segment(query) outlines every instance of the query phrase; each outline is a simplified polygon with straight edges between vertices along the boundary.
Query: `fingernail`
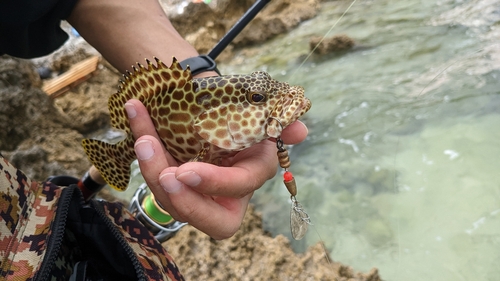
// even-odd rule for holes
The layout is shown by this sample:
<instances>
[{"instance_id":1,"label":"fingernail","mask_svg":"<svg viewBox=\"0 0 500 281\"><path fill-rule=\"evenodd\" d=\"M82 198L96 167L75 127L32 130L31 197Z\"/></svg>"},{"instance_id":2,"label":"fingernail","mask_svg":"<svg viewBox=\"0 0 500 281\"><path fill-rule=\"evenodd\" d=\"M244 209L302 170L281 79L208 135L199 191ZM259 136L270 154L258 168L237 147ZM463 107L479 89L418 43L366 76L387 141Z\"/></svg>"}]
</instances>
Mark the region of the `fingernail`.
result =
<instances>
[{"instance_id":1,"label":"fingernail","mask_svg":"<svg viewBox=\"0 0 500 281\"><path fill-rule=\"evenodd\" d=\"M154 150L152 144L152 142L148 140L141 140L135 144L135 149L136 155L139 160L149 160L154 154Z\"/></svg>"},{"instance_id":2,"label":"fingernail","mask_svg":"<svg viewBox=\"0 0 500 281\"><path fill-rule=\"evenodd\" d=\"M175 178L175 173L166 173L161 175L159 180L161 185L165 192L170 193L175 193L179 192L183 184Z\"/></svg>"},{"instance_id":3,"label":"fingernail","mask_svg":"<svg viewBox=\"0 0 500 281\"><path fill-rule=\"evenodd\" d=\"M125 103L125 109L127 113L129 119L130 119L134 118L137 114L136 109L135 111L135 106L131 103L127 103L129 102Z\"/></svg>"},{"instance_id":4,"label":"fingernail","mask_svg":"<svg viewBox=\"0 0 500 281\"><path fill-rule=\"evenodd\" d=\"M178 177L177 175L177 180L178 180L185 184L189 186L194 187L200 184L201 182L201 178L196 172L192 171L182 172Z\"/></svg>"}]
</instances>

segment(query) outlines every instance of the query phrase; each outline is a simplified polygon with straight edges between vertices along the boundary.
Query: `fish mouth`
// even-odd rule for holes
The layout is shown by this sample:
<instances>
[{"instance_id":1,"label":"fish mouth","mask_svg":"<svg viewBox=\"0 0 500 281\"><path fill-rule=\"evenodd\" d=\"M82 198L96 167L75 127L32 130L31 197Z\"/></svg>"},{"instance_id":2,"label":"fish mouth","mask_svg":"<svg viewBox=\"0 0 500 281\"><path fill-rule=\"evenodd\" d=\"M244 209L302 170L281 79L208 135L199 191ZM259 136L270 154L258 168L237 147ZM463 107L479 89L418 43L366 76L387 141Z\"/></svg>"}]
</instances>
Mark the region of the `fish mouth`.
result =
<instances>
[{"instance_id":1,"label":"fish mouth","mask_svg":"<svg viewBox=\"0 0 500 281\"><path fill-rule=\"evenodd\" d=\"M308 112L311 107L311 101L309 100L310 99L304 98L301 103L300 105L295 111L293 115L293 117L287 126L299 119L302 116L307 112Z\"/></svg>"},{"instance_id":2,"label":"fish mouth","mask_svg":"<svg viewBox=\"0 0 500 281\"><path fill-rule=\"evenodd\" d=\"M310 100L309 99L304 97L301 104L297 110L296 110L294 115L298 116L297 117L297 119L299 118L306 113L310 109L312 104Z\"/></svg>"},{"instance_id":3,"label":"fish mouth","mask_svg":"<svg viewBox=\"0 0 500 281\"><path fill-rule=\"evenodd\" d=\"M311 105L310 99L304 98L291 115L287 115L286 113L282 114L284 121L281 122L287 123L285 127L289 125L298 119L303 115L310 109ZM287 109L290 110L290 109L291 108Z\"/></svg>"},{"instance_id":4,"label":"fish mouth","mask_svg":"<svg viewBox=\"0 0 500 281\"><path fill-rule=\"evenodd\" d=\"M300 103L296 105L297 98L291 101L287 101L283 108L281 112L278 116L274 115L269 116L267 121L266 132L268 136L276 138L280 136L282 131L291 124L297 120L308 111L311 107L311 101L303 96L299 99ZM292 110L293 107L297 107L293 111Z\"/></svg>"}]
</instances>

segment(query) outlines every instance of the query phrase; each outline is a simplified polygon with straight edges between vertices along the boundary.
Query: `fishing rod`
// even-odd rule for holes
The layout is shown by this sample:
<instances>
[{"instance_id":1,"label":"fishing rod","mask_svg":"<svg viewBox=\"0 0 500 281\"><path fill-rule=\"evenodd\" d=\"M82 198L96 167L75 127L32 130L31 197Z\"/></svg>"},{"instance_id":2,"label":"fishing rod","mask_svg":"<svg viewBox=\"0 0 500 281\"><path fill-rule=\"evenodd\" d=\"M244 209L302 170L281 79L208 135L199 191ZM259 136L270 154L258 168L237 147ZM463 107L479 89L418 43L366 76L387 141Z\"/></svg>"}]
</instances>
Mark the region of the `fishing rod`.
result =
<instances>
[{"instance_id":1,"label":"fishing rod","mask_svg":"<svg viewBox=\"0 0 500 281\"><path fill-rule=\"evenodd\" d=\"M202 72L215 70L220 75L216 67L215 60L220 54L248 24L262 9L264 6L270 2L270 0L257 0L245 13L230 29L219 41L212 49L207 55L202 55L184 60L180 62L181 65L185 70L189 64L189 66L193 76Z\"/></svg>"},{"instance_id":2,"label":"fishing rod","mask_svg":"<svg viewBox=\"0 0 500 281\"><path fill-rule=\"evenodd\" d=\"M174 220L169 213L164 210L158 201L154 200L154 195L148 191L147 185L143 182L139 187L132 198L128 209L151 231L160 242L165 241L174 235L180 228L186 224ZM215 60L220 54L250 22L271 0L257 0L231 28L220 40L207 55L201 55L181 61L180 65L185 69L189 68L194 75L207 71L216 71L220 76ZM106 184L99 172L93 165L77 183L86 201L92 199L97 192L101 190ZM56 184L59 184L58 180L68 180L62 175L61 177L54 177L49 180Z\"/></svg>"}]
</instances>

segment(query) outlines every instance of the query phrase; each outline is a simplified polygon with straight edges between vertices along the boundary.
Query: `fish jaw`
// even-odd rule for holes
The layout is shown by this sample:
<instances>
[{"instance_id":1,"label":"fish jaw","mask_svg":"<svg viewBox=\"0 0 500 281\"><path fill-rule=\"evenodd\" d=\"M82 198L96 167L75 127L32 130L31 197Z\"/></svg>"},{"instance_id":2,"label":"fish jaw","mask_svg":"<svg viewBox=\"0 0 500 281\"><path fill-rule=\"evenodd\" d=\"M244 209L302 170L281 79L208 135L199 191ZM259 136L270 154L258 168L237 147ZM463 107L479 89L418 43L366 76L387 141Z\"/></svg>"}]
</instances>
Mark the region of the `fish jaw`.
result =
<instances>
[{"instance_id":1,"label":"fish jaw","mask_svg":"<svg viewBox=\"0 0 500 281\"><path fill-rule=\"evenodd\" d=\"M297 120L311 108L311 101L305 97L303 88L299 86L290 86L288 92L282 95L279 101L273 109L267 122L266 132L269 138L270 137L276 138L280 136L283 129L284 129Z\"/></svg>"}]
</instances>

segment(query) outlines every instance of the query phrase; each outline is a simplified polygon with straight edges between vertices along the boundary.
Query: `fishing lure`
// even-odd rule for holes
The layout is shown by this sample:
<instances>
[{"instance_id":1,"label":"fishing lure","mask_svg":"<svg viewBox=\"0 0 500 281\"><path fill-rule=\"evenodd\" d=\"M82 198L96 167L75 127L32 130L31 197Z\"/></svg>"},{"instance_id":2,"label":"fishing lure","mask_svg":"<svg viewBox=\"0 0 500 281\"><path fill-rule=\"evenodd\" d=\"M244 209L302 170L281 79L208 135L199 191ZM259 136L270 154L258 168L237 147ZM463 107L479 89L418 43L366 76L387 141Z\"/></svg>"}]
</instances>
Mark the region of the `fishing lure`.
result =
<instances>
[{"instance_id":1,"label":"fishing lure","mask_svg":"<svg viewBox=\"0 0 500 281\"><path fill-rule=\"evenodd\" d=\"M287 189L291 195L290 197L291 201L290 218L290 227L292 236L295 240L299 240L303 238L306 234L308 229L308 225L311 224L310 218L296 198L297 190L295 179L292 174L288 169L291 165L288 152L284 146L283 140L279 136L276 143L278 151L277 152L278 159L280 165L285 171L283 175L284 183Z\"/></svg>"}]
</instances>

